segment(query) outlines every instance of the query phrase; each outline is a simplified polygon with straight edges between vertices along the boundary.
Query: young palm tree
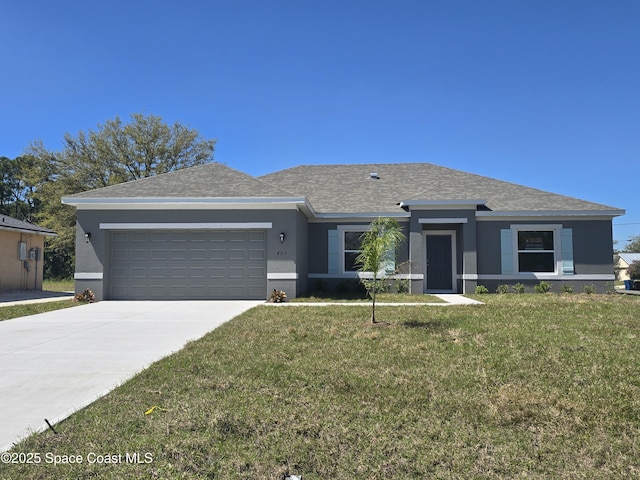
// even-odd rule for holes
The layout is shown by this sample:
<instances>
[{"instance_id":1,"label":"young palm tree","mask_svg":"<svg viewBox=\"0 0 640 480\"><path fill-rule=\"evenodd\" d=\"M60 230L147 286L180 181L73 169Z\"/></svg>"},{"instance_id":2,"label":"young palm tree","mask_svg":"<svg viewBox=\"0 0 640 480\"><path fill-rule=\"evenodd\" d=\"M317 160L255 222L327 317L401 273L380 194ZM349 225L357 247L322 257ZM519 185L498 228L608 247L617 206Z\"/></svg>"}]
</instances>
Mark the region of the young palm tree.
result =
<instances>
[{"instance_id":1,"label":"young palm tree","mask_svg":"<svg viewBox=\"0 0 640 480\"><path fill-rule=\"evenodd\" d=\"M373 278L372 286L368 292L372 299L372 305L371 324L377 323L375 316L375 308L378 279L381 273L384 274L384 267L394 257L397 246L404 241L405 237L398 224L394 219L386 217L381 217L372 222L368 231L363 234L361 246L362 250L356 259L356 264L361 272L373 272Z\"/></svg>"}]
</instances>

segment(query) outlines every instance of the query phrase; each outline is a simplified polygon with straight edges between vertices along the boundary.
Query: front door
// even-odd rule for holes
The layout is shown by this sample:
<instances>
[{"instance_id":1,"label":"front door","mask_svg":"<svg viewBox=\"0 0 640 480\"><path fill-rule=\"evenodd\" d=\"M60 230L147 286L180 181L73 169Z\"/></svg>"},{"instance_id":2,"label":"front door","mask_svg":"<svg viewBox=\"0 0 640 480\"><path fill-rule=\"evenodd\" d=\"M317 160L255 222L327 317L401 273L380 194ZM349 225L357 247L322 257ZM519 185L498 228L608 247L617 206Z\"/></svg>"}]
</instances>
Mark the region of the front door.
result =
<instances>
[{"instance_id":1,"label":"front door","mask_svg":"<svg viewBox=\"0 0 640 480\"><path fill-rule=\"evenodd\" d=\"M426 233L426 281L425 290L430 291L455 291L454 280L454 232Z\"/></svg>"}]
</instances>

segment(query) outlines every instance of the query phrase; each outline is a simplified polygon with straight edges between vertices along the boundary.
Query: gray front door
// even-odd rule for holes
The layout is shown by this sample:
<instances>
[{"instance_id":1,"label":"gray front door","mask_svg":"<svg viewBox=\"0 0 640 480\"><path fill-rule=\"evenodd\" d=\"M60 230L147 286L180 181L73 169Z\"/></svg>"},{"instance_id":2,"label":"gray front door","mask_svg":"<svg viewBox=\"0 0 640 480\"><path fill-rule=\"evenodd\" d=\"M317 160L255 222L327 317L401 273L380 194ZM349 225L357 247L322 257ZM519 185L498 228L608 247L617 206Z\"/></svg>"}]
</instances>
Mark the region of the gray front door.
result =
<instances>
[{"instance_id":1,"label":"gray front door","mask_svg":"<svg viewBox=\"0 0 640 480\"><path fill-rule=\"evenodd\" d=\"M265 299L267 282L266 267L266 232L259 230L197 230L193 231L177 230L134 230L130 231L112 231L110 238L110 251L108 287L109 299L145 300L208 299Z\"/></svg>"},{"instance_id":2,"label":"gray front door","mask_svg":"<svg viewBox=\"0 0 640 480\"><path fill-rule=\"evenodd\" d=\"M452 235L448 234L426 234L426 289L429 291L449 291L453 289L452 253Z\"/></svg>"}]
</instances>

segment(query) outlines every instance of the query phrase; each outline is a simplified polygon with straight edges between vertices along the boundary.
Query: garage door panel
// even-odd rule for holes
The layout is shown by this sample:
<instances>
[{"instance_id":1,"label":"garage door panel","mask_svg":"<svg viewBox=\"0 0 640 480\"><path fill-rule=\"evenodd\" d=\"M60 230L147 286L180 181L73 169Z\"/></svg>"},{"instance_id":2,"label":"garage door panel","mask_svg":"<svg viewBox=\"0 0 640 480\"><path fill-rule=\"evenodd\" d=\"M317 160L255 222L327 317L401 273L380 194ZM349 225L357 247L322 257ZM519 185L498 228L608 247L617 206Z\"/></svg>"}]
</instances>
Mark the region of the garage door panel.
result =
<instances>
[{"instance_id":1,"label":"garage door panel","mask_svg":"<svg viewBox=\"0 0 640 480\"><path fill-rule=\"evenodd\" d=\"M188 252L190 261L203 261L207 260L207 250L204 248L199 248L195 249L190 249Z\"/></svg>"},{"instance_id":2,"label":"garage door panel","mask_svg":"<svg viewBox=\"0 0 640 480\"><path fill-rule=\"evenodd\" d=\"M262 243L264 243L266 238L265 232L261 231L256 231L258 232L248 232L246 237L249 242Z\"/></svg>"},{"instance_id":3,"label":"garage door panel","mask_svg":"<svg viewBox=\"0 0 640 480\"><path fill-rule=\"evenodd\" d=\"M126 232L116 231L112 233L111 237L111 241L114 243L120 243L127 242L128 240L128 233Z\"/></svg>"},{"instance_id":4,"label":"garage door panel","mask_svg":"<svg viewBox=\"0 0 640 480\"><path fill-rule=\"evenodd\" d=\"M108 284L111 299L266 299L266 235L264 231L114 231L111 235L110 266Z\"/></svg>"},{"instance_id":5,"label":"garage door panel","mask_svg":"<svg viewBox=\"0 0 640 480\"><path fill-rule=\"evenodd\" d=\"M209 251L209 259L212 260L217 260L222 261L226 260L226 250L218 249L214 249Z\"/></svg>"},{"instance_id":6,"label":"garage door panel","mask_svg":"<svg viewBox=\"0 0 640 480\"><path fill-rule=\"evenodd\" d=\"M266 286L256 285L248 285L246 291L245 295L249 298L266 298Z\"/></svg>"},{"instance_id":7,"label":"garage door panel","mask_svg":"<svg viewBox=\"0 0 640 480\"><path fill-rule=\"evenodd\" d=\"M228 296L234 298L242 297L247 294L246 293L246 286L242 284L232 284L228 285Z\"/></svg>"},{"instance_id":8,"label":"garage door panel","mask_svg":"<svg viewBox=\"0 0 640 480\"><path fill-rule=\"evenodd\" d=\"M257 267L249 267L247 270L247 277L253 279L259 279L266 278L266 270L265 268Z\"/></svg>"},{"instance_id":9,"label":"garage door panel","mask_svg":"<svg viewBox=\"0 0 640 480\"><path fill-rule=\"evenodd\" d=\"M226 268L222 267L213 267L209 268L209 278L214 279L222 279L226 278Z\"/></svg>"},{"instance_id":10,"label":"garage door panel","mask_svg":"<svg viewBox=\"0 0 640 480\"><path fill-rule=\"evenodd\" d=\"M209 298L228 298L226 290L226 285L210 285L207 292Z\"/></svg>"},{"instance_id":11,"label":"garage door panel","mask_svg":"<svg viewBox=\"0 0 640 480\"><path fill-rule=\"evenodd\" d=\"M174 280L183 280L187 278L188 278L188 269L185 267L171 267L169 270L169 279Z\"/></svg>"},{"instance_id":12,"label":"garage door panel","mask_svg":"<svg viewBox=\"0 0 640 480\"><path fill-rule=\"evenodd\" d=\"M231 279L241 279L245 277L245 268L243 267L229 267L227 270L227 277Z\"/></svg>"},{"instance_id":13,"label":"garage door panel","mask_svg":"<svg viewBox=\"0 0 640 480\"><path fill-rule=\"evenodd\" d=\"M159 279L166 279L168 276L168 269L165 267L149 267L148 272L148 276L155 281Z\"/></svg>"},{"instance_id":14,"label":"garage door panel","mask_svg":"<svg viewBox=\"0 0 640 480\"><path fill-rule=\"evenodd\" d=\"M205 243L208 241L209 235L205 232L192 232L189 239L190 242L196 244L201 243L199 244Z\"/></svg>"},{"instance_id":15,"label":"garage door panel","mask_svg":"<svg viewBox=\"0 0 640 480\"><path fill-rule=\"evenodd\" d=\"M115 280L126 279L128 276L128 272L126 268L112 268L111 271L111 278Z\"/></svg>"},{"instance_id":16,"label":"garage door panel","mask_svg":"<svg viewBox=\"0 0 640 480\"><path fill-rule=\"evenodd\" d=\"M150 232L149 234L150 240L151 242L156 243L160 243L164 244L170 241L170 235L166 232Z\"/></svg>"},{"instance_id":17,"label":"garage door panel","mask_svg":"<svg viewBox=\"0 0 640 480\"><path fill-rule=\"evenodd\" d=\"M207 271L206 267L193 267L188 270L188 275L190 279L197 280L203 280L207 278Z\"/></svg>"},{"instance_id":18,"label":"garage door panel","mask_svg":"<svg viewBox=\"0 0 640 480\"><path fill-rule=\"evenodd\" d=\"M142 243L146 244L148 241L148 237L146 233L142 232L131 232L128 237L127 242L130 243Z\"/></svg>"},{"instance_id":19,"label":"garage door panel","mask_svg":"<svg viewBox=\"0 0 640 480\"><path fill-rule=\"evenodd\" d=\"M154 248L149 251L149 259L152 260L168 260L168 251L165 249L163 249Z\"/></svg>"},{"instance_id":20,"label":"garage door panel","mask_svg":"<svg viewBox=\"0 0 640 480\"><path fill-rule=\"evenodd\" d=\"M144 279L148 278L148 267L144 266L142 267L133 267L129 269L130 274L130 278L135 279L140 279L144 280Z\"/></svg>"},{"instance_id":21,"label":"garage door panel","mask_svg":"<svg viewBox=\"0 0 640 480\"><path fill-rule=\"evenodd\" d=\"M171 248L168 253L169 260L178 261L184 261L188 259L187 249L185 249Z\"/></svg>"},{"instance_id":22,"label":"garage door panel","mask_svg":"<svg viewBox=\"0 0 640 480\"><path fill-rule=\"evenodd\" d=\"M246 240L246 232L236 231L232 231L228 232L228 241L232 243L245 242Z\"/></svg>"},{"instance_id":23,"label":"garage door panel","mask_svg":"<svg viewBox=\"0 0 640 480\"><path fill-rule=\"evenodd\" d=\"M246 257L246 250L242 249L229 249L228 252L228 258L230 261L239 260L244 260Z\"/></svg>"},{"instance_id":24,"label":"garage door panel","mask_svg":"<svg viewBox=\"0 0 640 480\"><path fill-rule=\"evenodd\" d=\"M134 261L139 260L143 261L147 261L149 257L149 252L147 249L133 248L129 250L129 260Z\"/></svg>"},{"instance_id":25,"label":"garage door panel","mask_svg":"<svg viewBox=\"0 0 640 480\"><path fill-rule=\"evenodd\" d=\"M251 249L247 251L248 253L248 259L251 260L265 260L265 250L263 249Z\"/></svg>"},{"instance_id":26,"label":"garage door panel","mask_svg":"<svg viewBox=\"0 0 640 480\"><path fill-rule=\"evenodd\" d=\"M213 242L214 243L225 243L227 240L226 232L222 231L218 231L214 232L210 232L209 237L209 241Z\"/></svg>"},{"instance_id":27,"label":"garage door panel","mask_svg":"<svg viewBox=\"0 0 640 480\"><path fill-rule=\"evenodd\" d=\"M118 248L119 249L114 249L112 252L112 259L115 260L127 260L128 258L128 252L127 250Z\"/></svg>"}]
</instances>

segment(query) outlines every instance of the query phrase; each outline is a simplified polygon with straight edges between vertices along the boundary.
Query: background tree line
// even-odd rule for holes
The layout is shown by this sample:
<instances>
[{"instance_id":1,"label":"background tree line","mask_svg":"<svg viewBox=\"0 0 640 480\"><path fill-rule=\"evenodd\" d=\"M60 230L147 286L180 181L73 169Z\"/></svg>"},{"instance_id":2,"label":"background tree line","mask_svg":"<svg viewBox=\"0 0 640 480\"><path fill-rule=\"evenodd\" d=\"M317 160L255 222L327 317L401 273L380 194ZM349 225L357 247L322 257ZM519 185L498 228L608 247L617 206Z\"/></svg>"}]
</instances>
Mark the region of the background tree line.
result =
<instances>
[{"instance_id":1,"label":"background tree line","mask_svg":"<svg viewBox=\"0 0 640 480\"><path fill-rule=\"evenodd\" d=\"M59 235L45 242L44 278L72 278L74 271L75 247L75 208L61 204L61 197L84 191L151 176L213 161L216 139L203 139L196 130L190 129L178 123L171 125L165 124L159 116L134 114L126 124L119 117L109 120L95 130L81 131L76 135L65 134L61 151L48 150L41 141L36 141L26 148L23 155L13 159L0 156L0 172L2 179L0 190L0 213L54 230Z\"/></svg>"}]
</instances>

